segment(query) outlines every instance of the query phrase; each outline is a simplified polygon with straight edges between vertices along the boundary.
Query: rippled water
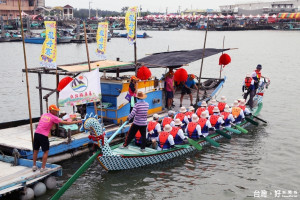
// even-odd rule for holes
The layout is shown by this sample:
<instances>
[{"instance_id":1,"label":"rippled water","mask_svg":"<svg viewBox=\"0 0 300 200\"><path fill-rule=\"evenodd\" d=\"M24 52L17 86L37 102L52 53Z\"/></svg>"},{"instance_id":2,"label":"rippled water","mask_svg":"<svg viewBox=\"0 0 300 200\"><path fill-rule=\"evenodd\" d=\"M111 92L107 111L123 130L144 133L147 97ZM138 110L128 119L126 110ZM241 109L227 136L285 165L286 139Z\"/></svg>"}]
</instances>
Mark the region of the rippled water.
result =
<instances>
[{"instance_id":1,"label":"rippled water","mask_svg":"<svg viewBox=\"0 0 300 200\"><path fill-rule=\"evenodd\" d=\"M300 90L298 89L300 82L298 77L300 64L299 54L300 46L300 32L294 31L242 31L238 32L208 32L207 47L214 48L222 48L223 37L225 36L225 48L239 48L228 52L232 59L232 63L228 65L223 73L228 78L220 95L225 95L230 103L235 99L241 97L241 84L246 74L254 70L256 64L263 64L262 74L271 78L271 84L264 97L264 105L260 117L268 121L268 125L262 123L259 127L248 126L249 134L235 135L230 141L222 140L220 148L208 147L201 151L163 163L138 169L118 172L105 172L96 161L85 174L81 176L71 188L63 195L62 199L188 199L254 199L254 191L266 191L268 199L275 199L275 190L283 192L294 191L300 192L299 153L299 105ZM16 119L28 118L26 93L25 76L22 78L21 70L24 66L21 43L0 43L1 82L0 95L0 107L1 113L0 122ZM138 40L138 59L149 53L171 50L203 48L204 32L196 31L171 31L169 32L147 32L152 38ZM67 44L58 46L58 64L86 61L85 44ZM113 38L108 44L108 59L115 59L119 56L122 61L133 61L133 47L128 45L126 39ZM70 160L59 163L63 166L63 177L58 180L61 186L84 162L89 157L88 153ZM219 77L218 55L204 59L204 66L203 77ZM28 67L37 67L41 46L26 44L28 63ZM33 116L39 115L36 75L30 75L30 85ZM185 68L191 73L199 74L201 62L198 61ZM43 83L44 87L53 87L55 77L46 77ZM96 44L89 44L91 60L97 59L93 52ZM47 199L56 192L50 190L42 199ZM159 76L164 70L158 70L153 73ZM281 197L277 199L298 199Z\"/></svg>"}]
</instances>

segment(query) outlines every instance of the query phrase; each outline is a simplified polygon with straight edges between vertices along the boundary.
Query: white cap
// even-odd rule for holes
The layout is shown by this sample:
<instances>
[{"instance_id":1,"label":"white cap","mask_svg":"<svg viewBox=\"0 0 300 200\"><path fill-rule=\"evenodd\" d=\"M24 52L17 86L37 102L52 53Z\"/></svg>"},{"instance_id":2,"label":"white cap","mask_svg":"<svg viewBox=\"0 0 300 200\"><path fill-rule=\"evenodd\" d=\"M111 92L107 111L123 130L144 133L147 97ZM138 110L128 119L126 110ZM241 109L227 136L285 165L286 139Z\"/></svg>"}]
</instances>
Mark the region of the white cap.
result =
<instances>
[{"instance_id":1,"label":"white cap","mask_svg":"<svg viewBox=\"0 0 300 200\"><path fill-rule=\"evenodd\" d=\"M251 76L248 72L248 74L246 74L246 77L251 78Z\"/></svg>"},{"instance_id":2,"label":"white cap","mask_svg":"<svg viewBox=\"0 0 300 200\"><path fill-rule=\"evenodd\" d=\"M202 107L206 107L207 105L208 104L204 101L202 101L201 106Z\"/></svg>"},{"instance_id":3,"label":"white cap","mask_svg":"<svg viewBox=\"0 0 300 200\"><path fill-rule=\"evenodd\" d=\"M177 125L182 125L182 124L181 120L177 118L177 119L174 120L176 126Z\"/></svg>"},{"instance_id":4,"label":"white cap","mask_svg":"<svg viewBox=\"0 0 300 200\"><path fill-rule=\"evenodd\" d=\"M226 102L226 100L227 100L225 96L221 96L220 102Z\"/></svg>"},{"instance_id":5,"label":"white cap","mask_svg":"<svg viewBox=\"0 0 300 200\"><path fill-rule=\"evenodd\" d=\"M228 105L226 103L224 110L224 112L230 112L230 109Z\"/></svg>"},{"instance_id":6,"label":"white cap","mask_svg":"<svg viewBox=\"0 0 300 200\"><path fill-rule=\"evenodd\" d=\"M165 125L164 130L164 131L169 132L173 129L172 128L169 124Z\"/></svg>"},{"instance_id":7,"label":"white cap","mask_svg":"<svg viewBox=\"0 0 300 200\"><path fill-rule=\"evenodd\" d=\"M168 116L173 115L174 117L175 112L171 110L168 111Z\"/></svg>"},{"instance_id":8,"label":"white cap","mask_svg":"<svg viewBox=\"0 0 300 200\"><path fill-rule=\"evenodd\" d=\"M206 118L207 116L207 115L206 111L203 111L200 116L202 118Z\"/></svg>"},{"instance_id":9,"label":"white cap","mask_svg":"<svg viewBox=\"0 0 300 200\"><path fill-rule=\"evenodd\" d=\"M159 115L155 113L153 116L153 118L158 119L160 116Z\"/></svg>"},{"instance_id":10,"label":"white cap","mask_svg":"<svg viewBox=\"0 0 300 200\"><path fill-rule=\"evenodd\" d=\"M189 108L189 111L195 110L196 109L192 106L189 106L188 110Z\"/></svg>"},{"instance_id":11,"label":"white cap","mask_svg":"<svg viewBox=\"0 0 300 200\"><path fill-rule=\"evenodd\" d=\"M199 118L196 114L193 114L192 117L192 122L198 122Z\"/></svg>"},{"instance_id":12,"label":"white cap","mask_svg":"<svg viewBox=\"0 0 300 200\"><path fill-rule=\"evenodd\" d=\"M184 113L187 111L185 107L181 107L179 111L179 112Z\"/></svg>"},{"instance_id":13,"label":"white cap","mask_svg":"<svg viewBox=\"0 0 300 200\"><path fill-rule=\"evenodd\" d=\"M216 99L212 99L209 103L214 105L218 104L217 103Z\"/></svg>"},{"instance_id":14,"label":"white cap","mask_svg":"<svg viewBox=\"0 0 300 200\"><path fill-rule=\"evenodd\" d=\"M214 114L215 113L219 113L220 111L218 107L216 105L213 109Z\"/></svg>"},{"instance_id":15,"label":"white cap","mask_svg":"<svg viewBox=\"0 0 300 200\"><path fill-rule=\"evenodd\" d=\"M233 103L233 107L237 107L239 105L238 101L235 100Z\"/></svg>"}]
</instances>

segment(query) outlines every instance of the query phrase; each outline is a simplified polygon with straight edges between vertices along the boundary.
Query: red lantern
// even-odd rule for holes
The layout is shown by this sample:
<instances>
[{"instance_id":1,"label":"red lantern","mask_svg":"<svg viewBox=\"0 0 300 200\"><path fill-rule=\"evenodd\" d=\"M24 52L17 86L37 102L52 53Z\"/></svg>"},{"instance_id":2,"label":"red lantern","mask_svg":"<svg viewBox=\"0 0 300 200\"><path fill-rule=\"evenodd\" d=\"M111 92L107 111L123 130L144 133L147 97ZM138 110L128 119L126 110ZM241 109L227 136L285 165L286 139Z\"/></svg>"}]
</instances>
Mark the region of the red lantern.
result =
<instances>
[{"instance_id":1,"label":"red lantern","mask_svg":"<svg viewBox=\"0 0 300 200\"><path fill-rule=\"evenodd\" d=\"M68 77L68 76L64 78L59 82L57 89L59 91L60 91L72 81L74 79L72 77Z\"/></svg>"},{"instance_id":2,"label":"red lantern","mask_svg":"<svg viewBox=\"0 0 300 200\"><path fill-rule=\"evenodd\" d=\"M148 80L151 76L152 75L150 69L145 66L143 66L139 68L137 72L137 77L142 80Z\"/></svg>"},{"instance_id":3,"label":"red lantern","mask_svg":"<svg viewBox=\"0 0 300 200\"><path fill-rule=\"evenodd\" d=\"M176 71L174 74L174 81L179 82L186 82L187 78L188 78L188 74L186 70L182 68L181 68L177 70Z\"/></svg>"},{"instance_id":4,"label":"red lantern","mask_svg":"<svg viewBox=\"0 0 300 200\"><path fill-rule=\"evenodd\" d=\"M231 61L231 57L227 54L222 54L219 59L219 65L224 65L224 66L229 64Z\"/></svg>"}]
</instances>

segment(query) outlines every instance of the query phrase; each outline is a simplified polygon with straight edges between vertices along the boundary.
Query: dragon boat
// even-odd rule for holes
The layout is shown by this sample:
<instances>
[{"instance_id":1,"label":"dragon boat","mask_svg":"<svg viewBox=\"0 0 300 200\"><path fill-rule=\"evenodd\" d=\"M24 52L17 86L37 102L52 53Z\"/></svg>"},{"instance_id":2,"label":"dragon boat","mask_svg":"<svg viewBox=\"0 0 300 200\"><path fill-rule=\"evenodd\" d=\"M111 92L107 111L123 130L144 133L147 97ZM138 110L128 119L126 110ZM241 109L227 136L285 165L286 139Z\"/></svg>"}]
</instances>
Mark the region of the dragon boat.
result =
<instances>
[{"instance_id":1,"label":"dragon boat","mask_svg":"<svg viewBox=\"0 0 300 200\"><path fill-rule=\"evenodd\" d=\"M86 131L90 131L90 138L94 140L96 145L101 149L101 153L97 157L100 164L105 170L109 171L130 169L158 163L169 160L176 157L181 156L188 153L196 150L195 146L190 144L177 145L173 148L166 150L157 150L150 148L146 147L145 152L141 152L139 147L134 145L133 143L129 144L128 149L119 148L121 144L110 146L109 143L114 136L113 134L109 139L106 137L102 126L99 122L97 116L87 115L84 120L83 126L81 128ZM240 130L252 124L259 124L253 119L257 118L263 106L263 97L265 90L271 82L264 81L257 90L257 94L254 98L254 108L251 116L242 122L237 126ZM217 132L207 136L206 138L200 139L196 141L197 145L206 146L212 144L211 140L216 141L221 140L225 136ZM237 131L226 131L226 135L230 135Z\"/></svg>"}]
</instances>

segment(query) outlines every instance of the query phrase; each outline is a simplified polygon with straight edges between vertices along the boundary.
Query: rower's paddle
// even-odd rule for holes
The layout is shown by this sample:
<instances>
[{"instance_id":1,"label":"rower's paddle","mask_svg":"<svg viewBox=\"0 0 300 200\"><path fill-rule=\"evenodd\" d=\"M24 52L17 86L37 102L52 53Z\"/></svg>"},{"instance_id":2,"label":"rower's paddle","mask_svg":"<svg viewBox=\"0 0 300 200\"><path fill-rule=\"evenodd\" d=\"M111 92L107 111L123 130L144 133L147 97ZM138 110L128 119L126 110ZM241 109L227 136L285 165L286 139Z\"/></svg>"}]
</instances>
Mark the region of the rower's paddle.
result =
<instances>
[{"instance_id":1,"label":"rower's paddle","mask_svg":"<svg viewBox=\"0 0 300 200\"><path fill-rule=\"evenodd\" d=\"M232 123L230 124L239 130L243 133L247 134L249 132L247 130L239 126Z\"/></svg>"},{"instance_id":2,"label":"rower's paddle","mask_svg":"<svg viewBox=\"0 0 300 200\"><path fill-rule=\"evenodd\" d=\"M266 123L268 122L256 116L252 115L253 117L265 123Z\"/></svg>"},{"instance_id":3,"label":"rower's paddle","mask_svg":"<svg viewBox=\"0 0 300 200\"><path fill-rule=\"evenodd\" d=\"M188 138L187 139L189 143L190 144L196 148L198 150L202 150L202 146L192 139Z\"/></svg>"},{"instance_id":4,"label":"rower's paddle","mask_svg":"<svg viewBox=\"0 0 300 200\"><path fill-rule=\"evenodd\" d=\"M255 121L250 118L246 117L245 116L246 121L247 121L256 126L258 126L258 122Z\"/></svg>"},{"instance_id":5,"label":"rower's paddle","mask_svg":"<svg viewBox=\"0 0 300 200\"><path fill-rule=\"evenodd\" d=\"M228 127L224 127L225 130L226 128L226 130L237 134L241 134L241 131L239 130L237 130L233 128Z\"/></svg>"},{"instance_id":6,"label":"rower's paddle","mask_svg":"<svg viewBox=\"0 0 300 200\"><path fill-rule=\"evenodd\" d=\"M205 140L213 146L218 147L221 145L212 139L208 137L204 137Z\"/></svg>"},{"instance_id":7,"label":"rower's paddle","mask_svg":"<svg viewBox=\"0 0 300 200\"><path fill-rule=\"evenodd\" d=\"M228 139L231 139L231 136L225 132L220 130L216 130L216 134L217 133Z\"/></svg>"}]
</instances>

